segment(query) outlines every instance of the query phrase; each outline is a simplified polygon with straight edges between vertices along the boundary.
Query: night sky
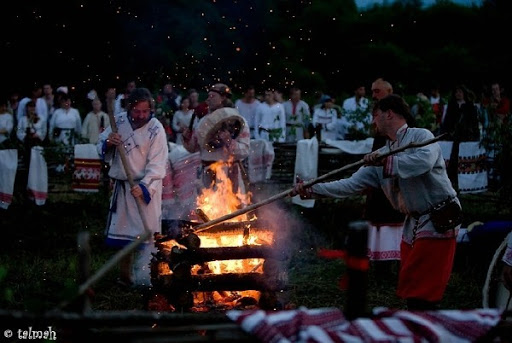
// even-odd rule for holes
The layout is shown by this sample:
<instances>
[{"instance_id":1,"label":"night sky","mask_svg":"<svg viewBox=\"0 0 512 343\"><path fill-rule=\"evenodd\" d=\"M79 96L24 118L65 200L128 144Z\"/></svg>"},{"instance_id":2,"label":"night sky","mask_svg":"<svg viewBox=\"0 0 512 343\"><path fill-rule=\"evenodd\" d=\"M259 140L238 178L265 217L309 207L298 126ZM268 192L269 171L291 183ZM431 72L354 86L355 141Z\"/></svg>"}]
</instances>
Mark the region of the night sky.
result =
<instances>
[{"instance_id":1,"label":"night sky","mask_svg":"<svg viewBox=\"0 0 512 343\"><path fill-rule=\"evenodd\" d=\"M186 1L113 1L23 1L10 3L11 9L2 4L4 18L1 22L3 63L1 72L5 78L1 85L4 92L15 88L24 93L35 83L49 82L55 87L65 84L76 89L106 88L108 84L120 87L134 77L147 85L170 80L179 87L206 86L219 79L229 81L230 77L247 69L251 64L251 57L256 58L259 47L256 43L264 30L262 23L269 20L272 13L262 13L261 1L216 1L194 0L193 4ZM240 57L243 52L243 68ZM269 40L264 45L273 44Z\"/></svg>"},{"instance_id":2,"label":"night sky","mask_svg":"<svg viewBox=\"0 0 512 343\"><path fill-rule=\"evenodd\" d=\"M392 12L376 13L371 17L359 13L354 0L171 0L154 0L62 1L3 1L0 28L2 55L0 87L3 95L15 90L27 95L34 84L50 83L56 88L63 84L75 90L75 94L85 94L93 88L100 92L111 86L122 89L128 80L136 79L140 85L156 90L169 81L178 89L194 88L205 89L214 82L223 81L235 89L251 83L261 90L265 87L288 88L297 82L310 88L323 87L332 90L350 92L356 81L369 83L378 76L408 81L424 86L420 78L410 78L413 73L420 72L429 77L445 78L446 86L463 77L478 83L482 75L490 74L508 59L507 54L489 54L489 47L494 47L500 36L483 31L500 32L500 26L492 26L468 12L462 19L470 18L475 25L466 26L464 34L459 34L459 24L449 12L444 12L445 18L434 25L431 18L422 22L414 16L392 17ZM420 0L400 0L404 2L414 3ZM505 22L497 19L490 24ZM487 64L480 63L481 55ZM442 39L430 40L434 35Z\"/></svg>"}]
</instances>

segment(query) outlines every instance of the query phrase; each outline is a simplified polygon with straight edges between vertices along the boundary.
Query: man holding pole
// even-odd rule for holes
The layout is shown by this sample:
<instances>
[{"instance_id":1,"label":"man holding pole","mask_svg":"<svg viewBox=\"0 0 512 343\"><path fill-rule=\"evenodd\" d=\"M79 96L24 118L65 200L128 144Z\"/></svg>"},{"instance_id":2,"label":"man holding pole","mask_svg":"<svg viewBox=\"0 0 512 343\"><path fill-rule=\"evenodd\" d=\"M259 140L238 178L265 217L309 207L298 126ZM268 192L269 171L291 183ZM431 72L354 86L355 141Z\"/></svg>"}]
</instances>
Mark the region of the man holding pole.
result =
<instances>
[{"instance_id":1,"label":"man holding pole","mask_svg":"<svg viewBox=\"0 0 512 343\"><path fill-rule=\"evenodd\" d=\"M405 214L404 227L401 245L401 262L397 292L398 297L406 299L409 310L427 310L436 309L444 294L452 269L455 252L457 231L460 227L462 216L460 203L447 175L445 164L440 147L437 143L410 149L381 158L382 155L411 143L419 143L433 138L432 133L426 129L408 127L406 119L410 114L409 107L399 95L390 94L375 103L373 110L373 123L380 134L388 138L383 147L365 156L364 160L367 165L360 168L349 178L330 182L318 183L308 187L309 183L298 183L290 195L300 194L302 198L336 197L341 198L360 193L368 187L381 188L394 208Z\"/></svg>"},{"instance_id":2,"label":"man holding pole","mask_svg":"<svg viewBox=\"0 0 512 343\"><path fill-rule=\"evenodd\" d=\"M161 226L162 181L165 175L165 171L168 154L167 142L164 129L160 121L153 116L154 101L149 90L145 88L136 88L129 95L127 99L127 111L117 114L111 125L100 135L97 148L104 161L110 164L109 176L114 182L106 230L106 244L115 248L123 248L141 237L152 238L152 233L159 231ZM129 252L120 259L120 274L119 283L128 286L134 284L134 272L133 267L135 255Z\"/></svg>"}]
</instances>

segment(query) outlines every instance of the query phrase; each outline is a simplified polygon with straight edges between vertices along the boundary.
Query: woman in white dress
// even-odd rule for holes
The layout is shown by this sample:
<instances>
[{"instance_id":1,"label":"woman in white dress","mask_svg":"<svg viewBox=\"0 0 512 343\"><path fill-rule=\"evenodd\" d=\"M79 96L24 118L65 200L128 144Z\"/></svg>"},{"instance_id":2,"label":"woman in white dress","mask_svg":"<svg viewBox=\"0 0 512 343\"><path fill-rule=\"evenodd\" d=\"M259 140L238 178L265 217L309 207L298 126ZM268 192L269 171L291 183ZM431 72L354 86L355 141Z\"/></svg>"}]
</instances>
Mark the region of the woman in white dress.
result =
<instances>
[{"instance_id":1,"label":"woman in white dress","mask_svg":"<svg viewBox=\"0 0 512 343\"><path fill-rule=\"evenodd\" d=\"M327 139L337 140L337 113L333 106L334 104L332 98L324 94L321 107L315 109L314 112L312 122L313 125L316 129L317 134L320 133L319 141L324 141Z\"/></svg>"},{"instance_id":2,"label":"woman in white dress","mask_svg":"<svg viewBox=\"0 0 512 343\"><path fill-rule=\"evenodd\" d=\"M189 108L190 106L190 101L187 97L183 97L181 101L180 106L180 110L176 111L173 116L172 123L172 127L176 134L176 143L182 145L183 145L183 139L182 134L185 128L189 128L190 123L194 110Z\"/></svg>"}]
</instances>

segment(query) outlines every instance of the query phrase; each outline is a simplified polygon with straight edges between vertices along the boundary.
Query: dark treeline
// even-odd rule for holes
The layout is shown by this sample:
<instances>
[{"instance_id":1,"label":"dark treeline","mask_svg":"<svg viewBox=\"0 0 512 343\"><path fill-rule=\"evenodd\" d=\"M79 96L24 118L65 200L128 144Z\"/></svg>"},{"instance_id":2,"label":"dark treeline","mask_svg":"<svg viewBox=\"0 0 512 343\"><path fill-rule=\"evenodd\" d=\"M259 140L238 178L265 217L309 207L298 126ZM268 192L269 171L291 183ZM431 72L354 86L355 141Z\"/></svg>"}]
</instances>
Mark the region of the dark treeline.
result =
<instances>
[{"instance_id":1,"label":"dark treeline","mask_svg":"<svg viewBox=\"0 0 512 343\"><path fill-rule=\"evenodd\" d=\"M262 89L266 87L287 88L294 83L310 94L316 90L326 90L334 95L350 94L357 84L369 85L377 77L387 78L400 91L411 94L420 91L428 91L433 84L438 84L445 93L458 83L464 83L476 92L493 80L498 80L507 90L511 79L508 25L512 16L512 2L505 0L486 0L482 7L463 7L447 1L438 1L434 6L423 8L421 0L401 0L390 6L377 6L359 12L353 0L324 0L320 1L272 0L178 0L126 1L113 0L88 2L66 1L47 2L23 1L2 3L4 20L0 23L3 62L1 68L3 91L18 90L25 93L35 82L49 82L56 86L64 84L86 91L92 88L101 89L112 85L121 88L127 79L135 78L150 88L160 87L165 80L171 80L177 88L204 87L220 79L236 88L251 83Z\"/></svg>"}]
</instances>

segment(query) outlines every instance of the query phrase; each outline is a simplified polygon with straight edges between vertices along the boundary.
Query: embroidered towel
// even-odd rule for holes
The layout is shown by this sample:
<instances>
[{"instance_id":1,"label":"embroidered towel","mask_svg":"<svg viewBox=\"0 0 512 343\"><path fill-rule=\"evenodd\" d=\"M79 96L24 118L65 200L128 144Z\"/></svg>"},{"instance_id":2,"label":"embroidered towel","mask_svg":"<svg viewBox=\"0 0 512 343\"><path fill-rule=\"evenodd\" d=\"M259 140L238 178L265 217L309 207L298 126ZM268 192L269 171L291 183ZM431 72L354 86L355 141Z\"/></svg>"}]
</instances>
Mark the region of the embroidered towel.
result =
<instances>
[{"instance_id":1,"label":"embroidered towel","mask_svg":"<svg viewBox=\"0 0 512 343\"><path fill-rule=\"evenodd\" d=\"M72 190L79 192L98 192L99 190L101 178L101 159L96 149L96 145L92 144L76 144L74 147L74 169L72 181Z\"/></svg>"},{"instance_id":2,"label":"embroidered towel","mask_svg":"<svg viewBox=\"0 0 512 343\"><path fill-rule=\"evenodd\" d=\"M34 146L31 150L30 162L28 179L27 186L27 190L29 199L35 201L36 205L40 206L45 204L48 194L48 171L46 162L43 155L43 147L39 146Z\"/></svg>"}]
</instances>

